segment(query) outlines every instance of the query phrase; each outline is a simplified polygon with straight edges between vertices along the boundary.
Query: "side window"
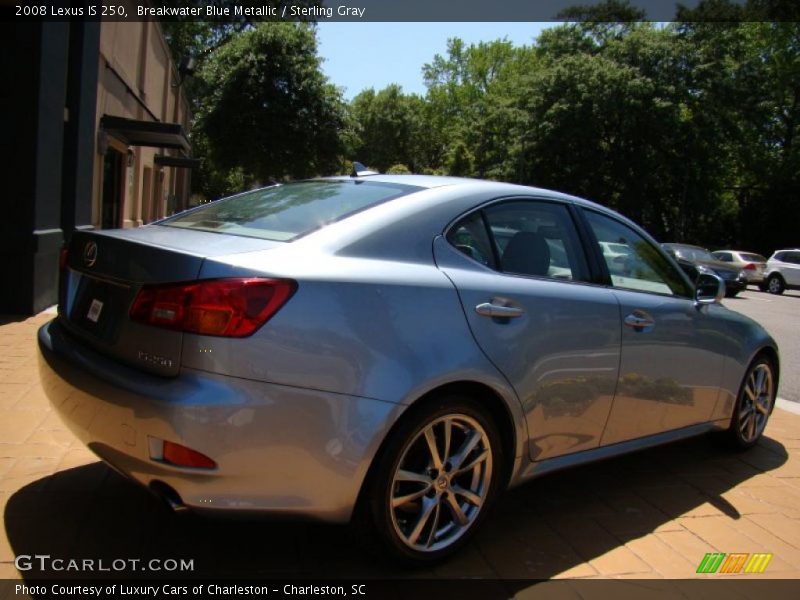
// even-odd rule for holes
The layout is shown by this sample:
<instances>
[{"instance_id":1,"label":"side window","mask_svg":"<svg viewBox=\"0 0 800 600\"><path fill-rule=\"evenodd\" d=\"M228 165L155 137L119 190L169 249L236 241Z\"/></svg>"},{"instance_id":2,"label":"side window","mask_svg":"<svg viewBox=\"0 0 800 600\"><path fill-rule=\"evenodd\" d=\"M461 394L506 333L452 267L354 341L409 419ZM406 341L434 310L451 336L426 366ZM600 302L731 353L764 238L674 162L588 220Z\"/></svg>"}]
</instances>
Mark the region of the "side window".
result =
<instances>
[{"instance_id":1,"label":"side window","mask_svg":"<svg viewBox=\"0 0 800 600\"><path fill-rule=\"evenodd\" d=\"M499 270L511 274L567 280L586 280L588 271L576 229L567 208L559 204L529 200L516 200L490 206L484 212L499 261Z\"/></svg>"},{"instance_id":2,"label":"side window","mask_svg":"<svg viewBox=\"0 0 800 600\"><path fill-rule=\"evenodd\" d=\"M800 264L800 253L792 252L790 252L785 255L784 261L793 264Z\"/></svg>"},{"instance_id":3,"label":"side window","mask_svg":"<svg viewBox=\"0 0 800 600\"><path fill-rule=\"evenodd\" d=\"M784 261L784 258L786 253L784 252L779 252L774 255L773 260L780 261Z\"/></svg>"},{"instance_id":4,"label":"side window","mask_svg":"<svg viewBox=\"0 0 800 600\"><path fill-rule=\"evenodd\" d=\"M733 258L731 254L729 253L713 253L713 256L718 260L725 262L733 262Z\"/></svg>"},{"instance_id":5,"label":"side window","mask_svg":"<svg viewBox=\"0 0 800 600\"><path fill-rule=\"evenodd\" d=\"M480 211L476 211L456 224L447 234L447 240L460 251L480 263L491 268L496 268L491 244Z\"/></svg>"},{"instance_id":6,"label":"side window","mask_svg":"<svg viewBox=\"0 0 800 600\"><path fill-rule=\"evenodd\" d=\"M612 284L616 287L640 291L691 297L692 293L687 283L680 274L654 246L629 227L613 219L587 209L584 213L595 235L612 280ZM619 247L625 248L624 253Z\"/></svg>"}]
</instances>

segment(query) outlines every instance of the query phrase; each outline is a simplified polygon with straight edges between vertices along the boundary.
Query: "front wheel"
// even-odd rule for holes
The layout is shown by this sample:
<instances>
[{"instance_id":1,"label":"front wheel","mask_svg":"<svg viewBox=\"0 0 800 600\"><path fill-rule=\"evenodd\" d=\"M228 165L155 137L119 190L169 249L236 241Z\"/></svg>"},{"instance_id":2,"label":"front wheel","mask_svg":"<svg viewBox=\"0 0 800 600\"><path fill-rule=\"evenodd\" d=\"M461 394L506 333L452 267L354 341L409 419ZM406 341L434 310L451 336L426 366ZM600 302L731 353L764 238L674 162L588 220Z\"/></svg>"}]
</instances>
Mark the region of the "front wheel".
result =
<instances>
[{"instance_id":1,"label":"front wheel","mask_svg":"<svg viewBox=\"0 0 800 600\"><path fill-rule=\"evenodd\" d=\"M762 356L754 361L749 368L742 383L735 409L728 432L729 439L737 449L747 449L756 444L762 435L775 402L777 384L774 366L769 358Z\"/></svg>"},{"instance_id":2,"label":"front wheel","mask_svg":"<svg viewBox=\"0 0 800 600\"><path fill-rule=\"evenodd\" d=\"M401 560L418 564L429 564L447 557L467 543L485 517L498 491L502 466L502 453L498 431L489 414L480 404L470 398L448 397L424 406L411 415L393 434L380 458L368 488L368 518L384 548Z\"/></svg>"}]
</instances>

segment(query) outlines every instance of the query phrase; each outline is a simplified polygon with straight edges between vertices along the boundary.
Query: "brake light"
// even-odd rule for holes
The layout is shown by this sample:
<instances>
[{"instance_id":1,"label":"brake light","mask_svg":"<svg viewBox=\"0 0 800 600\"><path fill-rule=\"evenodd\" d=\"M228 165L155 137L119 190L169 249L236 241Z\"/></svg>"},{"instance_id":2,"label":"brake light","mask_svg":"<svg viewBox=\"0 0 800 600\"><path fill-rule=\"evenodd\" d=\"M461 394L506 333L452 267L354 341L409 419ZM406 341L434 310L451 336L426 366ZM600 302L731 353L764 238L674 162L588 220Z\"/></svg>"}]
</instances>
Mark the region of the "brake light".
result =
<instances>
[{"instance_id":1,"label":"brake light","mask_svg":"<svg viewBox=\"0 0 800 600\"><path fill-rule=\"evenodd\" d=\"M251 335L276 313L294 293L297 286L294 281L259 278L236 278L230 279L210 280L178 284L144 285L135 299L129 314L133 321L160 327L205 335L229 337L245 337Z\"/></svg>"},{"instance_id":2,"label":"brake light","mask_svg":"<svg viewBox=\"0 0 800 600\"><path fill-rule=\"evenodd\" d=\"M59 259L59 269L62 270L66 267L68 263L69 251L67 247L65 247L60 250Z\"/></svg>"},{"instance_id":3,"label":"brake light","mask_svg":"<svg viewBox=\"0 0 800 600\"><path fill-rule=\"evenodd\" d=\"M753 263L748 263L742 268L745 270L754 270L756 269L756 265Z\"/></svg>"}]
</instances>

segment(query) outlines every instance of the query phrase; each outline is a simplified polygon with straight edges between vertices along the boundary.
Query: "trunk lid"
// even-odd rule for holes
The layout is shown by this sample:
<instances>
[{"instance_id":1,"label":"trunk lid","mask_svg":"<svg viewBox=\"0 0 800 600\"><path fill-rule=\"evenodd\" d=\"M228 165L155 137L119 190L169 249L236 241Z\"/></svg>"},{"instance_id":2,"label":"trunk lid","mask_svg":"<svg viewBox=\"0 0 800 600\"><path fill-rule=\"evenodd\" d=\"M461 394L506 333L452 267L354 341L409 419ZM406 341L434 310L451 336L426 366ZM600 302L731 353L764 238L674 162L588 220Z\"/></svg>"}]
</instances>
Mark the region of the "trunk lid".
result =
<instances>
[{"instance_id":1,"label":"trunk lid","mask_svg":"<svg viewBox=\"0 0 800 600\"><path fill-rule=\"evenodd\" d=\"M197 279L205 258L268 249L283 243L258 239L152 225L135 229L74 232L70 242L68 259L61 284L59 311L65 326L84 342L100 352L148 372L169 376L178 374L184 333L133 322L129 317L129 311L142 285L190 281Z\"/></svg>"}]
</instances>

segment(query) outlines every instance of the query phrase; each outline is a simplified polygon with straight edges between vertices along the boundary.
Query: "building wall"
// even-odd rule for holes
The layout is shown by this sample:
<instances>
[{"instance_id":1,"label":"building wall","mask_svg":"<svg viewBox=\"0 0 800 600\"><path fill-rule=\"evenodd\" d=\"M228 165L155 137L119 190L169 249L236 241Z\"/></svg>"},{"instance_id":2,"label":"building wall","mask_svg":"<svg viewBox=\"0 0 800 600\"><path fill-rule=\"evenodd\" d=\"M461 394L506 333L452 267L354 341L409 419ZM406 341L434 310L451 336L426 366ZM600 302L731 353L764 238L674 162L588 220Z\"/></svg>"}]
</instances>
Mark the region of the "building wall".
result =
<instances>
[{"instance_id":1,"label":"building wall","mask_svg":"<svg viewBox=\"0 0 800 600\"><path fill-rule=\"evenodd\" d=\"M177 70L157 21L131 23L102 22L100 37L100 55L98 68L97 109L96 126L99 132L102 116L107 115L139 120L181 123L188 132L190 112ZM145 147L130 147L109 135L106 141L109 149L125 156L124 172L120 192L121 207L117 226L126 227L139 226L178 211L188 205L188 176L184 169L156 166L153 160L157 154L173 155L176 151ZM105 157L100 147L95 158L92 206L92 221L95 227L103 227L102 209Z\"/></svg>"},{"instance_id":2,"label":"building wall","mask_svg":"<svg viewBox=\"0 0 800 600\"><path fill-rule=\"evenodd\" d=\"M34 314L58 302L59 252L74 230L103 227L102 210L103 187L111 180L105 175L109 147L121 159L118 184L121 195L119 218L112 226L134 226L154 220L187 205L190 174L187 169L159 168L154 163L155 154L177 154L173 151L129 146L111 137L98 134L103 114L134 119L181 123L188 132L190 113L177 74L158 23L121 23L74 20L0 23L0 71L7 85L0 86L0 123L7 143L0 144L0 177L4 183L4 193L0 195L0 274L5 284L0 287L0 314ZM168 205L170 195L178 196L178 201Z\"/></svg>"}]
</instances>

